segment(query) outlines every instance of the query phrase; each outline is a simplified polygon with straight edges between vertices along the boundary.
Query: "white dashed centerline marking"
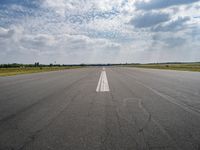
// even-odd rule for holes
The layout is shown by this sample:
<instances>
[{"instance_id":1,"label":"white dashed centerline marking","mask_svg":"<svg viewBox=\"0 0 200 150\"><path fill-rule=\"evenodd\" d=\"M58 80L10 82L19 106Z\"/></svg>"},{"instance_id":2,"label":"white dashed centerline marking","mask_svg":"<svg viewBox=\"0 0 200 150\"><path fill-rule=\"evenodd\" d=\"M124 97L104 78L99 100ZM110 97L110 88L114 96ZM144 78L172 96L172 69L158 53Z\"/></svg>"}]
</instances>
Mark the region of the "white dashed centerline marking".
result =
<instances>
[{"instance_id":1,"label":"white dashed centerline marking","mask_svg":"<svg viewBox=\"0 0 200 150\"><path fill-rule=\"evenodd\" d=\"M96 92L109 92L110 91L109 87L106 73L105 68L103 68L103 71L102 69L101 73L98 83L96 90Z\"/></svg>"}]
</instances>

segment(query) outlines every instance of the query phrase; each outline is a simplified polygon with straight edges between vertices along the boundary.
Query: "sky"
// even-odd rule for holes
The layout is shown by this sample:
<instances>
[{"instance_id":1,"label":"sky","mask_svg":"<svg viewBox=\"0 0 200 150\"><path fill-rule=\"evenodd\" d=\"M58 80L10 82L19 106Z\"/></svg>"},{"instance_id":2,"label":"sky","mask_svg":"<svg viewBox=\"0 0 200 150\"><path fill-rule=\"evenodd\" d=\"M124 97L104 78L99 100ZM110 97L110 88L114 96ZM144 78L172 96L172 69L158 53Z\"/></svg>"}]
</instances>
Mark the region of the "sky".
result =
<instances>
[{"instance_id":1,"label":"sky","mask_svg":"<svg viewBox=\"0 0 200 150\"><path fill-rule=\"evenodd\" d=\"M45 64L53 63L66 64L93 63L132 63L182 62L200 61L200 0L0 0L0 63L30 63L39 62Z\"/></svg>"}]
</instances>

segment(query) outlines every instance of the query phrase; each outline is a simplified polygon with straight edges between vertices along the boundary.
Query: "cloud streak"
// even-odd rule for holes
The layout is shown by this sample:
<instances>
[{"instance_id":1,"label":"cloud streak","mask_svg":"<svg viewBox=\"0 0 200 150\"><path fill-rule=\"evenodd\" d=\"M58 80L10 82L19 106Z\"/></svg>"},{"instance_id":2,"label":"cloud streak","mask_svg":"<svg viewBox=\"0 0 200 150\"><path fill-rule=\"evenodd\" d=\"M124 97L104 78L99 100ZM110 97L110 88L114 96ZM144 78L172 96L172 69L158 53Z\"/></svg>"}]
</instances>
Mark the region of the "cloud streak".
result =
<instances>
[{"instance_id":1,"label":"cloud streak","mask_svg":"<svg viewBox=\"0 0 200 150\"><path fill-rule=\"evenodd\" d=\"M180 30L184 30L185 28L186 26L187 28L186 24L190 19L190 17L179 17L176 19L171 21L164 24L159 25L153 28L152 27L152 31L157 32L172 32L176 31L175 32Z\"/></svg>"},{"instance_id":2,"label":"cloud streak","mask_svg":"<svg viewBox=\"0 0 200 150\"><path fill-rule=\"evenodd\" d=\"M159 0L151 0L147 2L145 1L141 1L136 3L136 8L139 9L147 10L158 9L166 8L171 6L182 5L189 4L197 2L199 2L199 0L163 0L165 1Z\"/></svg>"},{"instance_id":3,"label":"cloud streak","mask_svg":"<svg viewBox=\"0 0 200 150\"><path fill-rule=\"evenodd\" d=\"M170 19L170 15L166 13L154 13L150 12L152 13L146 13L136 17L132 19L131 18L130 24L133 25L137 28L144 28L154 26L163 22L169 21Z\"/></svg>"}]
</instances>

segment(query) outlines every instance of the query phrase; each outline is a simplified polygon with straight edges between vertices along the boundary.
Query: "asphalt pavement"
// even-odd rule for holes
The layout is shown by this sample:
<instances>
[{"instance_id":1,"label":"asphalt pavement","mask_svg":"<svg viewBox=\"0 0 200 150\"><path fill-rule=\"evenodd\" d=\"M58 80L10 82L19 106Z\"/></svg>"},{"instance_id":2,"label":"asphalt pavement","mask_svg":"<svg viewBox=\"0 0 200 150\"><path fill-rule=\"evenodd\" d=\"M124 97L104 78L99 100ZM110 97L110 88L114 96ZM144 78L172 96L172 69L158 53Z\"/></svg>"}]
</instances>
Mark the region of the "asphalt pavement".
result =
<instances>
[{"instance_id":1,"label":"asphalt pavement","mask_svg":"<svg viewBox=\"0 0 200 150\"><path fill-rule=\"evenodd\" d=\"M0 150L200 150L200 73L196 72L162 70L119 67L90 67L86 68L59 71L6 77L0 77Z\"/></svg>"}]
</instances>

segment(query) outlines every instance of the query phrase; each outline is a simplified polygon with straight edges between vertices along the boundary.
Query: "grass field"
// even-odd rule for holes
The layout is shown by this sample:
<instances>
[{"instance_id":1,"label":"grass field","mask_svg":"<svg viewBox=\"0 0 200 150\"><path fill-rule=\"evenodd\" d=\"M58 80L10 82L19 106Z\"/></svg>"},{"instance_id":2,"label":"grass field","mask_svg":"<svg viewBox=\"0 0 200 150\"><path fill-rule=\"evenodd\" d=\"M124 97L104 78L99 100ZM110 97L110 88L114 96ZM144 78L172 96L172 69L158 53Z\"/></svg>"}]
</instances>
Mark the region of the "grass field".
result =
<instances>
[{"instance_id":1,"label":"grass field","mask_svg":"<svg viewBox=\"0 0 200 150\"><path fill-rule=\"evenodd\" d=\"M174 64L143 64L127 65L124 66L134 67L143 68L160 69L174 70L187 71L193 71L200 72L200 63L182 63L178 64L176 63Z\"/></svg>"},{"instance_id":2,"label":"grass field","mask_svg":"<svg viewBox=\"0 0 200 150\"><path fill-rule=\"evenodd\" d=\"M44 72L55 71L60 70L71 69L80 68L80 66L68 66L66 67L33 67L17 68L0 68L0 76L9 76L21 74L26 74L33 73Z\"/></svg>"}]
</instances>

